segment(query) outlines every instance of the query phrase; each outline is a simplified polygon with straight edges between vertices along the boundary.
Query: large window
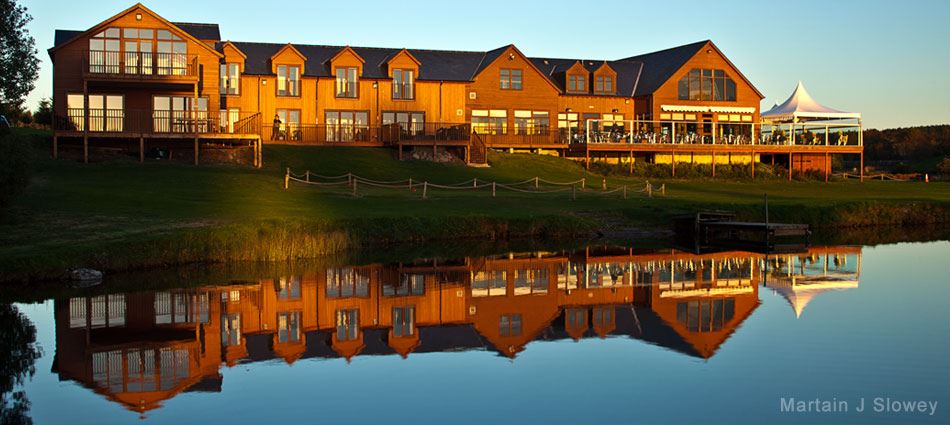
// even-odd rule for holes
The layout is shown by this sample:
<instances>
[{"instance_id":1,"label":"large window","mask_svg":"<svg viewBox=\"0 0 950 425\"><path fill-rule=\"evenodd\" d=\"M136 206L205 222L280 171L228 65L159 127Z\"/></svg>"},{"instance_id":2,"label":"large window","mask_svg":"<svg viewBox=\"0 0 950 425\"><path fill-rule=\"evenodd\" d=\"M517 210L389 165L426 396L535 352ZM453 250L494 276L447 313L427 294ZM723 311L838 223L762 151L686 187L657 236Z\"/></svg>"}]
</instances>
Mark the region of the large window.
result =
<instances>
[{"instance_id":1,"label":"large window","mask_svg":"<svg viewBox=\"0 0 950 425\"><path fill-rule=\"evenodd\" d=\"M332 142L339 142L368 141L369 135L368 111L325 111L326 135L326 140Z\"/></svg>"},{"instance_id":2,"label":"large window","mask_svg":"<svg viewBox=\"0 0 950 425\"><path fill-rule=\"evenodd\" d=\"M423 112L382 112L382 125L384 126L398 124L403 134L410 135L422 134L424 131L425 118Z\"/></svg>"},{"instance_id":3,"label":"large window","mask_svg":"<svg viewBox=\"0 0 950 425\"><path fill-rule=\"evenodd\" d=\"M401 99L405 100L410 99L414 99L414 72L410 70L397 69L393 71L393 99Z\"/></svg>"},{"instance_id":4,"label":"large window","mask_svg":"<svg viewBox=\"0 0 950 425\"><path fill-rule=\"evenodd\" d=\"M111 95L89 94L88 99L89 117L89 131L101 131L118 132L124 130L124 97L120 95ZM71 129L82 132L85 128L85 107L82 94L67 94L67 115L70 121Z\"/></svg>"},{"instance_id":5,"label":"large window","mask_svg":"<svg viewBox=\"0 0 950 425\"><path fill-rule=\"evenodd\" d=\"M522 90L522 69L500 69L500 89L507 90Z\"/></svg>"},{"instance_id":6,"label":"large window","mask_svg":"<svg viewBox=\"0 0 950 425\"><path fill-rule=\"evenodd\" d=\"M541 294L546 294L548 291L548 270L544 269L529 269L525 270L515 270L514 293L516 295Z\"/></svg>"},{"instance_id":7,"label":"large window","mask_svg":"<svg viewBox=\"0 0 950 425\"><path fill-rule=\"evenodd\" d=\"M604 94L614 94L613 81L613 76L597 76L595 82L595 93Z\"/></svg>"},{"instance_id":8,"label":"large window","mask_svg":"<svg viewBox=\"0 0 950 425\"><path fill-rule=\"evenodd\" d=\"M89 38L89 73L96 73L118 74L120 71L120 28L108 28Z\"/></svg>"},{"instance_id":9,"label":"large window","mask_svg":"<svg viewBox=\"0 0 950 425\"><path fill-rule=\"evenodd\" d=\"M208 98L197 98L182 96L153 96L153 131L158 132L186 133L199 132L206 132L210 123L208 115Z\"/></svg>"},{"instance_id":10,"label":"large window","mask_svg":"<svg viewBox=\"0 0 950 425\"><path fill-rule=\"evenodd\" d=\"M473 277L471 287L472 297L497 296L502 296L506 294L507 282L507 275L505 271L479 271Z\"/></svg>"},{"instance_id":11,"label":"large window","mask_svg":"<svg viewBox=\"0 0 950 425\"><path fill-rule=\"evenodd\" d=\"M588 90L586 76L582 75L570 75L568 78L568 92L579 92L586 93Z\"/></svg>"},{"instance_id":12,"label":"large window","mask_svg":"<svg viewBox=\"0 0 950 425\"><path fill-rule=\"evenodd\" d=\"M278 65L277 70L277 96L299 96L300 94L299 88L300 82L300 66Z\"/></svg>"},{"instance_id":13,"label":"large window","mask_svg":"<svg viewBox=\"0 0 950 425\"><path fill-rule=\"evenodd\" d=\"M507 134L507 110L473 110L471 121L473 131L480 134L500 135Z\"/></svg>"},{"instance_id":14,"label":"large window","mask_svg":"<svg viewBox=\"0 0 950 425\"><path fill-rule=\"evenodd\" d=\"M294 109L277 109L274 123L272 130L272 140L286 140L297 141L302 139L302 133L300 125L301 121L301 114L300 110Z\"/></svg>"},{"instance_id":15,"label":"large window","mask_svg":"<svg viewBox=\"0 0 950 425\"><path fill-rule=\"evenodd\" d=\"M148 29L124 28L122 32L124 52L124 65L126 74L135 74L148 75L152 74L154 37L154 30Z\"/></svg>"},{"instance_id":16,"label":"large window","mask_svg":"<svg viewBox=\"0 0 950 425\"><path fill-rule=\"evenodd\" d=\"M393 337L406 337L414 335L414 306L408 306L406 307L393 307Z\"/></svg>"},{"instance_id":17,"label":"large window","mask_svg":"<svg viewBox=\"0 0 950 425\"><path fill-rule=\"evenodd\" d=\"M692 68L689 73L681 78L678 83L678 100L722 101L736 101L736 84L723 70L717 69L708 69Z\"/></svg>"},{"instance_id":18,"label":"large window","mask_svg":"<svg viewBox=\"0 0 950 425\"><path fill-rule=\"evenodd\" d=\"M235 63L220 64L220 93L223 95L238 95L240 87L240 77L239 64Z\"/></svg>"},{"instance_id":19,"label":"large window","mask_svg":"<svg viewBox=\"0 0 950 425\"><path fill-rule=\"evenodd\" d=\"M157 75L187 75L187 44L181 38L167 30L156 30L157 44Z\"/></svg>"},{"instance_id":20,"label":"large window","mask_svg":"<svg viewBox=\"0 0 950 425\"><path fill-rule=\"evenodd\" d=\"M514 110L514 124L515 134L522 135L533 135L546 134L549 128L549 112L545 111L528 111Z\"/></svg>"},{"instance_id":21,"label":"large window","mask_svg":"<svg viewBox=\"0 0 950 425\"><path fill-rule=\"evenodd\" d=\"M696 332L703 332L718 331L734 317L735 309L735 300L732 298L721 299L692 301L677 303L677 321L686 327L689 331Z\"/></svg>"},{"instance_id":22,"label":"large window","mask_svg":"<svg viewBox=\"0 0 950 425\"><path fill-rule=\"evenodd\" d=\"M335 72L336 82L336 97L349 98L358 98L358 85L357 68L353 67L346 67L344 68L337 68Z\"/></svg>"}]
</instances>

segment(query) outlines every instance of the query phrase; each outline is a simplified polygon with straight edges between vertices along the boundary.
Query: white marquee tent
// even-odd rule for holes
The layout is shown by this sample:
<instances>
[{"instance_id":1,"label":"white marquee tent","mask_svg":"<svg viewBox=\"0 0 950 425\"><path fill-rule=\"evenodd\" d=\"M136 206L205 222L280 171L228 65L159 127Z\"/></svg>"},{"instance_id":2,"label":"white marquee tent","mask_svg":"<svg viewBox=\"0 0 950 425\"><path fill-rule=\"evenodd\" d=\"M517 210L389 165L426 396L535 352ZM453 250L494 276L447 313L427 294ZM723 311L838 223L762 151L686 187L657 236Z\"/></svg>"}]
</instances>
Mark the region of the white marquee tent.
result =
<instances>
[{"instance_id":1,"label":"white marquee tent","mask_svg":"<svg viewBox=\"0 0 950 425\"><path fill-rule=\"evenodd\" d=\"M855 119L860 122L861 114L857 112L843 112L820 104L812 98L805 88L801 81L796 88L790 97L784 102L761 114L761 118L765 121L776 123L798 123L807 121L828 120Z\"/></svg>"}]
</instances>

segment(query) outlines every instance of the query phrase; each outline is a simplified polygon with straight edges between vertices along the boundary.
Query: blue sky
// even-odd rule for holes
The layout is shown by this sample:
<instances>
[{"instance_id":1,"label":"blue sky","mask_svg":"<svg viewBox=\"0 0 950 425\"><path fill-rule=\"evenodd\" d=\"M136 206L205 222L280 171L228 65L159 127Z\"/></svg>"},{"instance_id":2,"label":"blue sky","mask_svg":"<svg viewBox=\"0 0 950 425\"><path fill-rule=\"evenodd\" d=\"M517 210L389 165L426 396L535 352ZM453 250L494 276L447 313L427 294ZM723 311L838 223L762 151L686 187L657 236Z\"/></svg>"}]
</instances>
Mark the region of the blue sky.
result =
<instances>
[{"instance_id":1,"label":"blue sky","mask_svg":"<svg viewBox=\"0 0 950 425\"><path fill-rule=\"evenodd\" d=\"M519 1L341 1L333 2L285 0L280 2L195 0L155 0L142 3L170 21L218 23L225 40L466 50L487 50L511 43L530 56L600 59L615 59L711 38L765 96L763 110L785 100L800 79L819 102L838 109L862 112L867 127L877 128L950 123L950 0L873 1L679 1L674 4L653 1L547 2ZM50 0L20 0L35 18L29 29L36 39L42 61L40 79L27 104L31 107L52 93L51 68L46 49L52 46L54 29L87 29L135 3L131 0L82 2Z\"/></svg>"}]
</instances>

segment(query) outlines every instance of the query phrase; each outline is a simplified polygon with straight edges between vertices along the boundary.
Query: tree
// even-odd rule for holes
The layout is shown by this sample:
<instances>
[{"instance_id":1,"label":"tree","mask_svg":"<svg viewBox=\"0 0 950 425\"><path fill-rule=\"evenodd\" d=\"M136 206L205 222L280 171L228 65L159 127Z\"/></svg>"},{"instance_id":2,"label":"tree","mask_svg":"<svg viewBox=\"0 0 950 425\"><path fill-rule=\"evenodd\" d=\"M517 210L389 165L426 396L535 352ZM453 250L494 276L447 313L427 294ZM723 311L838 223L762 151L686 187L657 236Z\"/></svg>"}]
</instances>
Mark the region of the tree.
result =
<instances>
[{"instance_id":1,"label":"tree","mask_svg":"<svg viewBox=\"0 0 950 425\"><path fill-rule=\"evenodd\" d=\"M26 97L33 89L38 76L39 62L34 38L28 33L26 26L32 19L24 6L17 4L16 0L0 0L0 113L5 114L10 110L19 109L22 105Z\"/></svg>"},{"instance_id":2,"label":"tree","mask_svg":"<svg viewBox=\"0 0 950 425\"><path fill-rule=\"evenodd\" d=\"M36 124L47 126L51 126L53 118L52 104L51 99L48 98L40 100L40 101L36 111L32 114L33 122Z\"/></svg>"},{"instance_id":3,"label":"tree","mask_svg":"<svg viewBox=\"0 0 950 425\"><path fill-rule=\"evenodd\" d=\"M29 424L33 422L28 415L30 403L24 392L15 388L34 375L35 371L35 362L43 355L40 349L36 344L36 329L32 322L14 306L9 304L0 304L0 423L7 424Z\"/></svg>"}]
</instances>

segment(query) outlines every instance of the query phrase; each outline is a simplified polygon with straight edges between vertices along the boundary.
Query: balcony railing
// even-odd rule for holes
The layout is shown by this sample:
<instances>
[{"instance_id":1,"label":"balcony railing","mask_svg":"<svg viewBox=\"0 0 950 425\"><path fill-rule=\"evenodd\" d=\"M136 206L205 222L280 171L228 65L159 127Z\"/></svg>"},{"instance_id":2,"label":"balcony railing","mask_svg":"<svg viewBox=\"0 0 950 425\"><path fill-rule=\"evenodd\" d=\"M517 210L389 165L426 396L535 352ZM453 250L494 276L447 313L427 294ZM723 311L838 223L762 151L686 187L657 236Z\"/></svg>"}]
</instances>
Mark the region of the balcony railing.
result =
<instances>
[{"instance_id":1,"label":"balcony railing","mask_svg":"<svg viewBox=\"0 0 950 425\"><path fill-rule=\"evenodd\" d=\"M590 120L587 124L587 129L572 131L568 137L569 143L608 144L685 145L740 145L852 147L861 145L861 125L851 123L821 123L771 124L763 123L656 121L608 121Z\"/></svg>"},{"instance_id":2,"label":"balcony railing","mask_svg":"<svg viewBox=\"0 0 950 425\"><path fill-rule=\"evenodd\" d=\"M153 110L90 109L86 120L84 109L72 108L67 110L67 116L57 116L54 123L54 130L65 132L83 132L88 122L88 133L109 133L123 135L151 134L155 135L166 134L170 135L197 134L235 134L244 135L261 134L261 113L240 113L232 111L187 111Z\"/></svg>"},{"instance_id":3,"label":"balcony railing","mask_svg":"<svg viewBox=\"0 0 950 425\"><path fill-rule=\"evenodd\" d=\"M83 71L85 76L93 76L147 79L174 79L178 78L189 79L197 78L198 73L197 56L183 53L127 52L90 50L83 53Z\"/></svg>"},{"instance_id":4,"label":"balcony railing","mask_svg":"<svg viewBox=\"0 0 950 425\"><path fill-rule=\"evenodd\" d=\"M388 124L379 127L355 124L288 124L283 123L270 126L264 130L263 136L265 140L299 143L374 143L384 145L394 145L400 142L417 141L468 141L470 136L470 125L466 123L426 123L402 124Z\"/></svg>"}]
</instances>

